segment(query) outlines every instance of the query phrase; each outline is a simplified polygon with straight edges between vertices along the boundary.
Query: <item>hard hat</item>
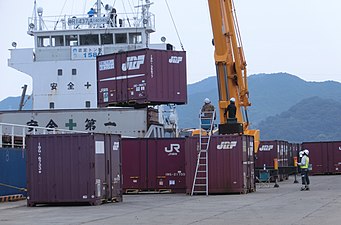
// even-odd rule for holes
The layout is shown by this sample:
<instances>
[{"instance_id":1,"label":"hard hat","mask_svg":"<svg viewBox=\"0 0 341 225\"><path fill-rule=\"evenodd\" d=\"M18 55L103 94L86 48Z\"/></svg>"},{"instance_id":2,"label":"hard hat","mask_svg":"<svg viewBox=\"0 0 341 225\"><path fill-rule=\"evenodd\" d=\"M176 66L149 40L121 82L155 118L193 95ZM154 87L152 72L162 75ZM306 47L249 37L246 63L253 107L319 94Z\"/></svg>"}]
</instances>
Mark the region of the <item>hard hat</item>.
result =
<instances>
[{"instance_id":1,"label":"hard hat","mask_svg":"<svg viewBox=\"0 0 341 225\"><path fill-rule=\"evenodd\" d=\"M211 102L209 98L205 98L204 103L208 104L209 103Z\"/></svg>"},{"instance_id":2,"label":"hard hat","mask_svg":"<svg viewBox=\"0 0 341 225\"><path fill-rule=\"evenodd\" d=\"M230 99L231 102L235 102L235 98L233 97L231 98Z\"/></svg>"},{"instance_id":3,"label":"hard hat","mask_svg":"<svg viewBox=\"0 0 341 225\"><path fill-rule=\"evenodd\" d=\"M309 155L309 150L307 149L306 148L303 152L307 155Z\"/></svg>"}]
</instances>

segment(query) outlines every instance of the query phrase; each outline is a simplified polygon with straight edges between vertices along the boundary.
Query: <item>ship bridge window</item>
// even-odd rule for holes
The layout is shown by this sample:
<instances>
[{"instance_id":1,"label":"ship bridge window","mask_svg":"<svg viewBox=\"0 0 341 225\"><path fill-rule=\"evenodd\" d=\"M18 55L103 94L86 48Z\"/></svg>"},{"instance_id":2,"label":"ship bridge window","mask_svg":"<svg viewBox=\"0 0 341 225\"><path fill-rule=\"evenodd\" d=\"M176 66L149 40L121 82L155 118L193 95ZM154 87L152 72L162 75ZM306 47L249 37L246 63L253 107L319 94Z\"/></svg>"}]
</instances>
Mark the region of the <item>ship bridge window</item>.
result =
<instances>
[{"instance_id":1,"label":"ship bridge window","mask_svg":"<svg viewBox=\"0 0 341 225\"><path fill-rule=\"evenodd\" d=\"M101 39L101 43L102 45L109 44L113 44L113 35L111 34L102 34L100 35Z\"/></svg>"},{"instance_id":2,"label":"ship bridge window","mask_svg":"<svg viewBox=\"0 0 341 225\"><path fill-rule=\"evenodd\" d=\"M39 36L41 37L37 37L37 43L38 47L49 47L50 45L50 37L48 36Z\"/></svg>"},{"instance_id":3,"label":"ship bridge window","mask_svg":"<svg viewBox=\"0 0 341 225\"><path fill-rule=\"evenodd\" d=\"M125 33L117 33L119 34L115 34L115 43L118 44L126 44L127 42L127 34Z\"/></svg>"},{"instance_id":4,"label":"ship bridge window","mask_svg":"<svg viewBox=\"0 0 341 225\"><path fill-rule=\"evenodd\" d=\"M77 46L78 44L78 36L76 35L66 35L65 38L66 46Z\"/></svg>"},{"instance_id":5,"label":"ship bridge window","mask_svg":"<svg viewBox=\"0 0 341 225\"><path fill-rule=\"evenodd\" d=\"M141 44L142 42L142 35L139 31L138 33L129 33L129 43L132 44Z\"/></svg>"},{"instance_id":6,"label":"ship bridge window","mask_svg":"<svg viewBox=\"0 0 341 225\"><path fill-rule=\"evenodd\" d=\"M51 36L51 46L64 46L64 40L63 36Z\"/></svg>"},{"instance_id":7,"label":"ship bridge window","mask_svg":"<svg viewBox=\"0 0 341 225\"><path fill-rule=\"evenodd\" d=\"M93 35L94 34L91 34L87 35L80 35L80 45L99 45L99 38L97 34Z\"/></svg>"}]
</instances>

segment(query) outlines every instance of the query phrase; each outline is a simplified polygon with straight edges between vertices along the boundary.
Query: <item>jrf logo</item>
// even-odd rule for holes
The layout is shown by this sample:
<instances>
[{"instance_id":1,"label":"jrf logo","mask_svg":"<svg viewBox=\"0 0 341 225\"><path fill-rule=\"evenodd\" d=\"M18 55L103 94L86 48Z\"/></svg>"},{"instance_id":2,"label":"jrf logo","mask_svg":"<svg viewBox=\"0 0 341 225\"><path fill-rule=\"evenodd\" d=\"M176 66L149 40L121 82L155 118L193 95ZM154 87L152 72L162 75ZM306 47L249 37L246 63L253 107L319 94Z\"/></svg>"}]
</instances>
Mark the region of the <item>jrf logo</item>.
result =
<instances>
[{"instance_id":1,"label":"jrf logo","mask_svg":"<svg viewBox=\"0 0 341 225\"><path fill-rule=\"evenodd\" d=\"M145 55L138 55L140 56L135 56L127 57L127 62L122 64L122 71L133 70L140 69L140 67L143 63L144 64L145 59Z\"/></svg>"},{"instance_id":2,"label":"jrf logo","mask_svg":"<svg viewBox=\"0 0 341 225\"><path fill-rule=\"evenodd\" d=\"M169 63L179 64L182 60L183 57L177 56L171 56L169 60Z\"/></svg>"},{"instance_id":3,"label":"jrf logo","mask_svg":"<svg viewBox=\"0 0 341 225\"><path fill-rule=\"evenodd\" d=\"M178 155L176 154L180 153L180 144L171 144L169 150L166 146L165 148L165 152L168 153L169 157L171 155Z\"/></svg>"},{"instance_id":4,"label":"jrf logo","mask_svg":"<svg viewBox=\"0 0 341 225\"><path fill-rule=\"evenodd\" d=\"M273 149L273 145L262 145L259 149L259 151L271 151Z\"/></svg>"},{"instance_id":5,"label":"jrf logo","mask_svg":"<svg viewBox=\"0 0 341 225\"><path fill-rule=\"evenodd\" d=\"M224 141L226 142L221 142L218 146L217 144L217 149L220 150L226 150L226 149L230 150L234 148L235 146L236 148L237 142L238 141Z\"/></svg>"}]
</instances>

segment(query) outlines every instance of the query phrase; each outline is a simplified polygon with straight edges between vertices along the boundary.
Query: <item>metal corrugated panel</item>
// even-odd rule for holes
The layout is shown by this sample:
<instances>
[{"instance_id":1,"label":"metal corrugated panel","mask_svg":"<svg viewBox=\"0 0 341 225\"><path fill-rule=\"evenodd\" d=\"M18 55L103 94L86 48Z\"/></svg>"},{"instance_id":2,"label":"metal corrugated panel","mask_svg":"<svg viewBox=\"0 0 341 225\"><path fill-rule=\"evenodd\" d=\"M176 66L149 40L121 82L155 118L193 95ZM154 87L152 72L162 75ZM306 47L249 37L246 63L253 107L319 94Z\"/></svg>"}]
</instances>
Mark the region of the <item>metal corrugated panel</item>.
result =
<instances>
[{"instance_id":1,"label":"metal corrugated panel","mask_svg":"<svg viewBox=\"0 0 341 225\"><path fill-rule=\"evenodd\" d=\"M329 172L328 166L329 162L328 157L328 150L327 143L319 142L303 142L302 145L302 149L308 149L310 153L309 154L310 163L312 164L312 171L309 172L312 174L324 174Z\"/></svg>"},{"instance_id":2,"label":"metal corrugated panel","mask_svg":"<svg viewBox=\"0 0 341 225\"><path fill-rule=\"evenodd\" d=\"M341 142L332 142L330 145L330 147L328 149L329 169L330 172L333 173L341 173Z\"/></svg>"},{"instance_id":3,"label":"metal corrugated panel","mask_svg":"<svg viewBox=\"0 0 341 225\"><path fill-rule=\"evenodd\" d=\"M97 79L98 101L98 107L104 107L110 105L133 105L137 104L142 105L155 105L172 103L179 104L183 104L187 103L186 59L186 53L181 51L173 51L146 49L105 55L97 57Z\"/></svg>"},{"instance_id":4,"label":"metal corrugated panel","mask_svg":"<svg viewBox=\"0 0 341 225\"><path fill-rule=\"evenodd\" d=\"M104 200L110 200L114 199L120 202L122 193L121 189L120 148L120 135L98 134L59 134L57 135L31 135L27 137L27 177L28 199L28 205L58 203L89 203L93 205L101 203Z\"/></svg>"},{"instance_id":5,"label":"metal corrugated panel","mask_svg":"<svg viewBox=\"0 0 341 225\"><path fill-rule=\"evenodd\" d=\"M9 195L22 194L26 195L26 192L22 189L26 189L26 152L24 149L16 148L0 148L0 196L5 196Z\"/></svg>"},{"instance_id":6,"label":"metal corrugated panel","mask_svg":"<svg viewBox=\"0 0 341 225\"><path fill-rule=\"evenodd\" d=\"M254 146L253 139L251 136L241 135L223 135L219 136L212 136L211 138L208 156L209 158L208 165L209 163L209 193L212 194L235 193L246 193L254 191L254 156L253 158ZM191 137L186 140L186 169L187 193L191 193L192 186L196 167L197 153L199 138Z\"/></svg>"},{"instance_id":7,"label":"metal corrugated panel","mask_svg":"<svg viewBox=\"0 0 341 225\"><path fill-rule=\"evenodd\" d=\"M278 143L278 141L261 141L259 147L258 152L256 157L255 166L257 168L263 168L264 164L265 164L266 167L272 167L274 166L273 162L274 158L275 158L279 159L280 157L279 150L280 152L280 147Z\"/></svg>"},{"instance_id":8,"label":"metal corrugated panel","mask_svg":"<svg viewBox=\"0 0 341 225\"><path fill-rule=\"evenodd\" d=\"M123 171L123 187L124 191L128 192L136 190L137 191L142 191L169 190L173 192L185 192L186 185L185 178L185 139L181 138L163 138L153 139L140 138L136 139L122 139Z\"/></svg>"},{"instance_id":9,"label":"metal corrugated panel","mask_svg":"<svg viewBox=\"0 0 341 225\"><path fill-rule=\"evenodd\" d=\"M139 138L137 139L122 139L122 165L123 187L123 191L128 192L131 190L142 190L148 188L147 155L147 139L143 139Z\"/></svg>"},{"instance_id":10,"label":"metal corrugated panel","mask_svg":"<svg viewBox=\"0 0 341 225\"><path fill-rule=\"evenodd\" d=\"M306 142L302 143L302 149L308 149L310 153L309 155L310 161L312 165L312 169L311 174L330 174L341 173L341 142L333 141L335 142Z\"/></svg>"},{"instance_id":11,"label":"metal corrugated panel","mask_svg":"<svg viewBox=\"0 0 341 225\"><path fill-rule=\"evenodd\" d=\"M148 167L149 177L150 183L149 184L151 189L161 190L159 189L170 190L173 192L178 192L184 193L186 188L185 167L185 139L181 138L166 138L162 139L148 139L148 161L149 169Z\"/></svg>"}]
</instances>

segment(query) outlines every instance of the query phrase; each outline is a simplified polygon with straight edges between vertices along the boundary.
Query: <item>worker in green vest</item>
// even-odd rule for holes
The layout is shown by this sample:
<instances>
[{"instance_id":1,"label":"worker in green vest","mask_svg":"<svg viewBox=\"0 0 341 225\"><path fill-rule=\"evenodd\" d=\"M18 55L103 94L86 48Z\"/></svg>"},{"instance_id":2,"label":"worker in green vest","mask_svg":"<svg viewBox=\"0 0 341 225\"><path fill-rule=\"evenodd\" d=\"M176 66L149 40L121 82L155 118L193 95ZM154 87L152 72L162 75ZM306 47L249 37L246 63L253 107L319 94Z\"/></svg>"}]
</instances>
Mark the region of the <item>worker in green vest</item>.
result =
<instances>
[{"instance_id":1,"label":"worker in green vest","mask_svg":"<svg viewBox=\"0 0 341 225\"><path fill-rule=\"evenodd\" d=\"M301 191L305 190L309 190L309 186L310 182L308 173L309 171L309 151L310 150L307 149L303 150L303 155L300 163L297 164L301 167L302 183Z\"/></svg>"}]
</instances>

